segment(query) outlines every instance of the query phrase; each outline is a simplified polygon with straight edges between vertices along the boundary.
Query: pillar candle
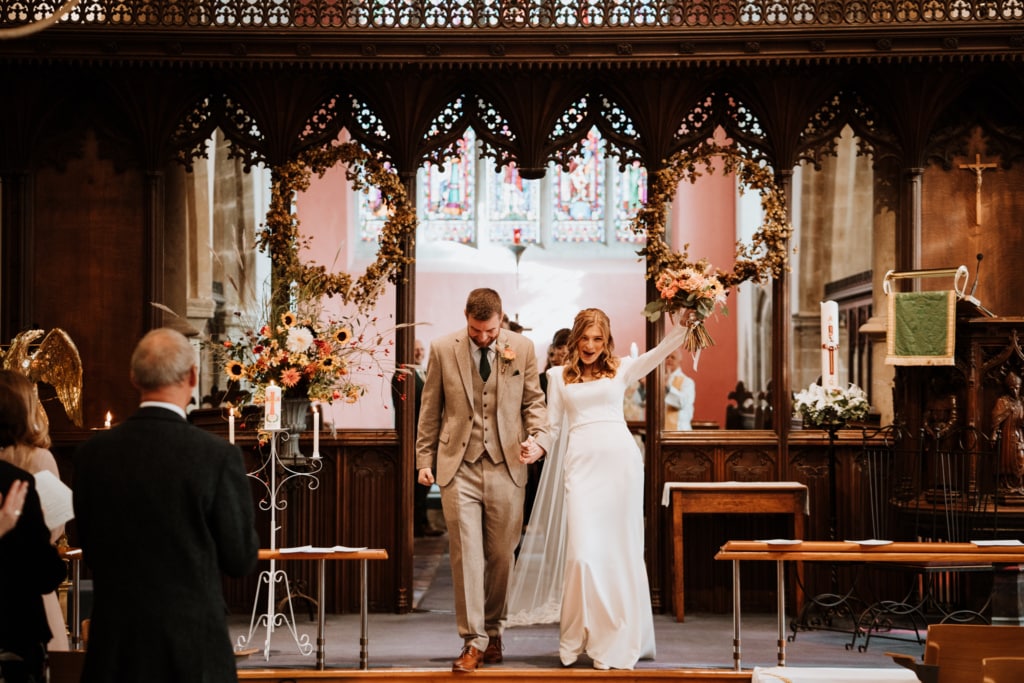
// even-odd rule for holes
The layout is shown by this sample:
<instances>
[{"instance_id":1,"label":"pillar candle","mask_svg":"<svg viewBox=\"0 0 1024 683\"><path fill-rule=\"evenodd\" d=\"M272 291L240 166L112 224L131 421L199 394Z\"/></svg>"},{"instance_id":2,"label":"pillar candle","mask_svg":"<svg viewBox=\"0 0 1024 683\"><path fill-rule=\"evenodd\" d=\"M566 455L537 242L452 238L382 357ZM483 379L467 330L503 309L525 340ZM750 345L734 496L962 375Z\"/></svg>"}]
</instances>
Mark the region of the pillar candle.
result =
<instances>
[{"instance_id":1,"label":"pillar candle","mask_svg":"<svg viewBox=\"0 0 1024 683\"><path fill-rule=\"evenodd\" d=\"M229 407L228 434L229 443L234 444L235 442L235 418L234 407Z\"/></svg>"},{"instance_id":2,"label":"pillar candle","mask_svg":"<svg viewBox=\"0 0 1024 683\"><path fill-rule=\"evenodd\" d=\"M319 411L317 402L312 402L313 420L313 449L312 458L316 459L321 457L319 451L320 412Z\"/></svg>"},{"instance_id":3,"label":"pillar candle","mask_svg":"<svg viewBox=\"0 0 1024 683\"><path fill-rule=\"evenodd\" d=\"M521 243L521 236L522 232L520 228L513 228L513 243L517 245Z\"/></svg>"},{"instance_id":4,"label":"pillar candle","mask_svg":"<svg viewBox=\"0 0 1024 683\"><path fill-rule=\"evenodd\" d=\"M820 303L821 320L821 360L822 364L821 381L822 387L827 390L839 388L838 373L838 367L839 357L838 353L839 343L838 330L839 316L837 302L829 300Z\"/></svg>"},{"instance_id":5,"label":"pillar candle","mask_svg":"<svg viewBox=\"0 0 1024 683\"><path fill-rule=\"evenodd\" d=\"M265 389L265 413L264 428L268 430L277 430L281 428L281 388L274 384L270 384Z\"/></svg>"}]
</instances>

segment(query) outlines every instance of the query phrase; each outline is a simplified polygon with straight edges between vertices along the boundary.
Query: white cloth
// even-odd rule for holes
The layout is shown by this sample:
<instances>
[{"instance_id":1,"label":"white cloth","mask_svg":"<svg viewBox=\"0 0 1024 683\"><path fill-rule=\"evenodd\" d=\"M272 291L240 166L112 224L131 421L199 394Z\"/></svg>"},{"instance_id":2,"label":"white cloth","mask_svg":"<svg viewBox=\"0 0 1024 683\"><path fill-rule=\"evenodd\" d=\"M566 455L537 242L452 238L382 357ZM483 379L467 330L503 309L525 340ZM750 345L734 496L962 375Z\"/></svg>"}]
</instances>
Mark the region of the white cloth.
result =
<instances>
[{"instance_id":1,"label":"white cloth","mask_svg":"<svg viewBox=\"0 0 1024 683\"><path fill-rule=\"evenodd\" d=\"M916 675L909 670L901 667L888 668L824 667L754 667L751 679L752 683L851 683L855 682L874 683L919 683Z\"/></svg>"},{"instance_id":2,"label":"white cloth","mask_svg":"<svg viewBox=\"0 0 1024 683\"><path fill-rule=\"evenodd\" d=\"M642 456L623 417L623 398L627 388L654 369L681 341L686 328L674 327L657 347L637 358L623 358L616 377L565 386L561 367L548 371L548 414L556 446L546 462L527 535L513 577L514 602L510 602L511 623L530 623L521 618L535 609L538 620L550 619L553 591L537 591L537 596L524 596L523 587L540 576L553 576L560 561L564 562L560 616L560 658L569 665L585 652L599 668L632 669L640 658L655 657L653 618L644 555L643 495L644 477ZM541 495L546 482L553 496L564 495L564 511ZM565 516L565 540L553 537L560 514ZM530 538L535 529L546 531L544 539ZM537 516L542 509L555 516L543 519ZM565 479L559 492L558 478Z\"/></svg>"}]
</instances>

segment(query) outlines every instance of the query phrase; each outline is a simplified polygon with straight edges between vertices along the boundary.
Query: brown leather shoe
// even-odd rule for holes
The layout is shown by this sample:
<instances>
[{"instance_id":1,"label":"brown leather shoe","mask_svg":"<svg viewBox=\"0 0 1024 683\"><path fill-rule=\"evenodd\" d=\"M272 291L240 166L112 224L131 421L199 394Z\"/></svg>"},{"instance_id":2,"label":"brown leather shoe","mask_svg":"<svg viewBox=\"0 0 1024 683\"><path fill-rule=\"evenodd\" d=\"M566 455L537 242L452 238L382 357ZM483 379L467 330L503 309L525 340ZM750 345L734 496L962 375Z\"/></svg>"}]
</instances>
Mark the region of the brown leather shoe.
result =
<instances>
[{"instance_id":1,"label":"brown leather shoe","mask_svg":"<svg viewBox=\"0 0 1024 683\"><path fill-rule=\"evenodd\" d=\"M483 653L473 645L466 645L462 650L460 656L453 662L452 671L456 673L471 673L476 671L482 664L484 657Z\"/></svg>"},{"instance_id":2,"label":"brown leather shoe","mask_svg":"<svg viewBox=\"0 0 1024 683\"><path fill-rule=\"evenodd\" d=\"M489 664L499 664L503 662L503 648L501 636L491 636L487 646L483 654L483 662Z\"/></svg>"}]
</instances>

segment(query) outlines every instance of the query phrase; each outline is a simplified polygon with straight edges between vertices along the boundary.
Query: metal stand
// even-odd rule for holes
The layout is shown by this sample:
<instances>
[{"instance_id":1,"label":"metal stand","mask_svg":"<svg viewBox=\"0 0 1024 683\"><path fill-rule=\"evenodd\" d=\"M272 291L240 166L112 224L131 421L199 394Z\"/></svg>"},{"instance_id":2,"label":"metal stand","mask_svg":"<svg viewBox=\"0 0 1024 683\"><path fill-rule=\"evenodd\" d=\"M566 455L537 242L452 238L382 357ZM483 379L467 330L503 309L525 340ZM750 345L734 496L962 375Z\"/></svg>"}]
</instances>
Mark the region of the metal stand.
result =
<instances>
[{"instance_id":1,"label":"metal stand","mask_svg":"<svg viewBox=\"0 0 1024 683\"><path fill-rule=\"evenodd\" d=\"M832 563L830 569L830 592L817 594L809 597L799 615L791 623L788 641L794 641L798 631L824 630L845 633L852 633L855 640L859 632L858 616L863 608L862 601L856 596L856 586L859 575L859 570L846 592L840 592L837 563ZM831 423L820 426L828 433L828 453L829 520L828 541L836 541L838 532L837 469L836 441L838 432L844 425L840 423ZM850 620L850 628L846 629L834 625L839 620ZM848 650L853 646L852 642L846 646Z\"/></svg>"},{"instance_id":2,"label":"metal stand","mask_svg":"<svg viewBox=\"0 0 1024 683\"><path fill-rule=\"evenodd\" d=\"M238 638L236 649L241 650L248 648L257 629L264 628L266 632L263 650L265 660L269 660L271 640L275 629L285 626L290 632L300 654L306 657L314 652L314 645L307 634L298 635L292 602L292 593L286 572L277 568L277 559L269 559L269 569L260 573L248 634ZM289 481L307 478L306 485L311 491L319 487L317 475L322 468L322 459L318 457L306 458L299 471L300 463L292 459L284 460L279 456L278 443L299 436L284 430L270 430L270 454L258 468L247 475L264 485L267 494L259 501L260 510L270 511L270 528L269 541L271 550L277 550L277 511L287 508L287 500L281 495L284 485ZM265 585L267 590L266 611L259 614L260 595ZM282 584L283 590L280 606L275 598L277 584Z\"/></svg>"}]
</instances>

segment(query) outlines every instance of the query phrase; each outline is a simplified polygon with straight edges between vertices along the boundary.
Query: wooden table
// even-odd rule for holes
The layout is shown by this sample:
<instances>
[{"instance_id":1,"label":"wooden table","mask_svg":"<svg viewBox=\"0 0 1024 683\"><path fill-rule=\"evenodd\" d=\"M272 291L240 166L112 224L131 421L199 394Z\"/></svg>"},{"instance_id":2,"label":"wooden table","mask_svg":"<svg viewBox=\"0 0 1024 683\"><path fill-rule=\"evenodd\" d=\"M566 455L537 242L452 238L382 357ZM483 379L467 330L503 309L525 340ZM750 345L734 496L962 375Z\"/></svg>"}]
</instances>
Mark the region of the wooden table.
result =
<instances>
[{"instance_id":1,"label":"wooden table","mask_svg":"<svg viewBox=\"0 0 1024 683\"><path fill-rule=\"evenodd\" d=\"M372 560L384 560L389 557L385 549L365 549L357 551L328 551L324 548L317 552L305 550L299 552L276 549L259 549L258 556L260 560L270 560L272 566L279 561L316 561L318 565L317 616L316 670L325 670L325 601L326 561L360 561L360 644L359 669L368 670L368 602L367 561Z\"/></svg>"},{"instance_id":2,"label":"wooden table","mask_svg":"<svg viewBox=\"0 0 1024 683\"><path fill-rule=\"evenodd\" d=\"M666 482L663 490L662 505L671 506L673 535L674 599L677 622L684 622L683 514L788 514L792 516L793 539L803 539L806 516L809 512L807 486L797 482L685 482ZM796 596L798 606L802 603L802 565L797 565L797 571L800 579L797 583Z\"/></svg>"},{"instance_id":3,"label":"wooden table","mask_svg":"<svg viewBox=\"0 0 1024 683\"><path fill-rule=\"evenodd\" d=\"M715 560L731 560L733 564L733 611L734 629L733 648L734 670L740 670L740 588L739 563L744 560L776 561L778 599L778 666L785 666L785 645L784 562L788 560L802 562L860 562L919 563L923 562L1009 564L1024 563L1024 545L977 545L973 543L934 543L896 542L879 545L851 542L808 541L782 545L759 541L728 541L716 555Z\"/></svg>"},{"instance_id":4,"label":"wooden table","mask_svg":"<svg viewBox=\"0 0 1024 683\"><path fill-rule=\"evenodd\" d=\"M328 552L289 552L278 549L259 549L258 560L281 561L316 561L318 565L316 668L322 671L325 667L325 601L326 561L360 561L360 607L361 627L359 660L361 669L368 669L368 604L367 561L372 560L384 560L388 558L387 551L382 549L368 549L351 552L332 551ZM70 562L72 579L69 600L69 620L71 624L71 634L70 645L72 650L81 650L84 645L81 634L80 601L80 565L83 552L78 548L67 548L61 555Z\"/></svg>"}]
</instances>

